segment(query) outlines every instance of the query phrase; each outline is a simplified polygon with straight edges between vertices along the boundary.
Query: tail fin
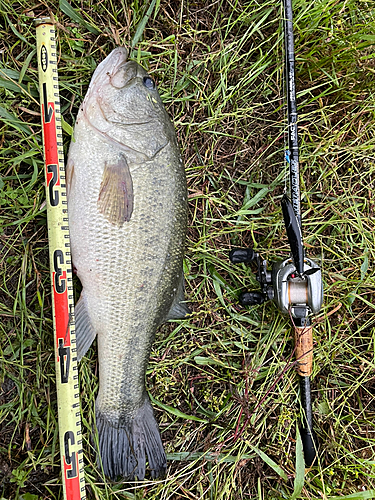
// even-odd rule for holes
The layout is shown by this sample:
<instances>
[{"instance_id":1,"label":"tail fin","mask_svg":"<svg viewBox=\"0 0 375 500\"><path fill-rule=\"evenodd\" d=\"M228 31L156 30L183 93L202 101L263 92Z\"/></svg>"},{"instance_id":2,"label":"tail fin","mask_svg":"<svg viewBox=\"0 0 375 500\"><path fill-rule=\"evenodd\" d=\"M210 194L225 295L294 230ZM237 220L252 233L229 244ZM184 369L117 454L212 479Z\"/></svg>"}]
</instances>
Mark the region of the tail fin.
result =
<instances>
[{"instance_id":1,"label":"tail fin","mask_svg":"<svg viewBox=\"0 0 375 500\"><path fill-rule=\"evenodd\" d=\"M153 414L152 408L148 397L134 418L123 419L117 422L110 421L103 412L96 410L96 422L99 439L99 450L104 473L114 481L119 475L131 481L136 477L140 480L144 480L146 469L146 453L148 460L152 478L156 478L165 475L167 464L158 426ZM100 467L100 461L98 457L98 464Z\"/></svg>"}]
</instances>

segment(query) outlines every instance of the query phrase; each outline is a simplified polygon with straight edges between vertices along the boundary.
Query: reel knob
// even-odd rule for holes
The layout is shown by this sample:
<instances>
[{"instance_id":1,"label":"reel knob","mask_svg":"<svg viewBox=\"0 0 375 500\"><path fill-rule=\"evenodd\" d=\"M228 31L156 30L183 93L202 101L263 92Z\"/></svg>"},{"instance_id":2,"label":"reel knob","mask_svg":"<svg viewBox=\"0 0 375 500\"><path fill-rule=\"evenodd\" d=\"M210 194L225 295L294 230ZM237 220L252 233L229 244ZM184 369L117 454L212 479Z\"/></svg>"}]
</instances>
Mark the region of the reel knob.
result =
<instances>
[{"instance_id":1,"label":"reel knob","mask_svg":"<svg viewBox=\"0 0 375 500\"><path fill-rule=\"evenodd\" d=\"M249 306L262 304L265 300L265 296L260 292L242 292L239 297L239 301L242 306L246 306L249 305Z\"/></svg>"},{"instance_id":2,"label":"reel knob","mask_svg":"<svg viewBox=\"0 0 375 500\"><path fill-rule=\"evenodd\" d=\"M238 248L231 250L229 256L230 261L235 264L240 263L247 263L252 261L256 258L256 254L252 248L243 249L239 248Z\"/></svg>"}]
</instances>

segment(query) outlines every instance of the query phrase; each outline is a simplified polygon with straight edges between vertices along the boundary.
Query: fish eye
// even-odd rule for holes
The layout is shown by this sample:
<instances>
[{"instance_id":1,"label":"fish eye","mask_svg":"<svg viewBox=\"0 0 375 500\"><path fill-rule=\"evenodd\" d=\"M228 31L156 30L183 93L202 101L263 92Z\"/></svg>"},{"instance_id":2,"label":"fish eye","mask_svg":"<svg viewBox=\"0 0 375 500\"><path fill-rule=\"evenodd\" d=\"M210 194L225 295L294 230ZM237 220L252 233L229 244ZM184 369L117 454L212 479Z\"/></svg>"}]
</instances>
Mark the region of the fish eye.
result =
<instances>
[{"instance_id":1,"label":"fish eye","mask_svg":"<svg viewBox=\"0 0 375 500\"><path fill-rule=\"evenodd\" d=\"M155 90L156 86L154 81L151 77L147 76L143 77L143 83L145 87L151 90Z\"/></svg>"}]
</instances>

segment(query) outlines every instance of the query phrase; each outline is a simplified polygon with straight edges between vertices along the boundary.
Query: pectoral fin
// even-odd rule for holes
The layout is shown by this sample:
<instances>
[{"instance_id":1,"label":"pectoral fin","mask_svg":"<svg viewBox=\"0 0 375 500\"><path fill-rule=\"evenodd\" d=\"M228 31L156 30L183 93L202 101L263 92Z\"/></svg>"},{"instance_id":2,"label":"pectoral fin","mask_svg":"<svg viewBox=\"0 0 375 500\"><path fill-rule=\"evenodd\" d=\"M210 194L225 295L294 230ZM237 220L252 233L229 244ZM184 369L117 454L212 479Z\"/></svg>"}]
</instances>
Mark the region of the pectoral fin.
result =
<instances>
[{"instance_id":1,"label":"pectoral fin","mask_svg":"<svg viewBox=\"0 0 375 500\"><path fill-rule=\"evenodd\" d=\"M77 358L79 362L86 353L97 335L91 323L90 319L85 302L83 293L82 291L80 298L75 306L75 326L76 336Z\"/></svg>"},{"instance_id":2,"label":"pectoral fin","mask_svg":"<svg viewBox=\"0 0 375 500\"><path fill-rule=\"evenodd\" d=\"M99 210L107 220L118 227L122 227L125 222L130 220L132 214L134 201L132 177L125 157L122 154L117 164L107 164L106 162L97 205Z\"/></svg>"}]
</instances>

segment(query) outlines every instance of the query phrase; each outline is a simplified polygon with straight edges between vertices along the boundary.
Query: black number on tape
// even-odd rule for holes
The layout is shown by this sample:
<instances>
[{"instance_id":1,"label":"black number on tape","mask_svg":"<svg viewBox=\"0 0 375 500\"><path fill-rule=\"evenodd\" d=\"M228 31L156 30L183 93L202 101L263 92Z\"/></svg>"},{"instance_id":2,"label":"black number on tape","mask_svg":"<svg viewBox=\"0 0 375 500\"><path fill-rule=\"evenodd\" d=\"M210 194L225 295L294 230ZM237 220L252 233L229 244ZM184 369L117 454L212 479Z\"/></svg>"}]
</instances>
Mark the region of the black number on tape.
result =
<instances>
[{"instance_id":1,"label":"black number on tape","mask_svg":"<svg viewBox=\"0 0 375 500\"><path fill-rule=\"evenodd\" d=\"M64 436L65 458L66 464L72 466L71 470L67 470L67 477L70 479L76 477L77 477L77 469L76 456L76 452L72 452L70 455L70 446L69 442L73 445L75 444L74 435L75 434L71 431L67 431Z\"/></svg>"},{"instance_id":2,"label":"black number on tape","mask_svg":"<svg viewBox=\"0 0 375 500\"><path fill-rule=\"evenodd\" d=\"M47 124L51 122L53 114L53 110L52 106L50 106L48 102L47 89L47 84L43 83L42 87L43 91L43 95L44 115L44 123Z\"/></svg>"},{"instance_id":3,"label":"black number on tape","mask_svg":"<svg viewBox=\"0 0 375 500\"><path fill-rule=\"evenodd\" d=\"M55 164L51 164L47 166L47 169L48 173L52 173L52 178L51 178L48 186L49 190L49 199L51 206L57 206L59 202L59 193L58 191L53 189L56 184L57 184L58 180L58 172L57 165Z\"/></svg>"},{"instance_id":4,"label":"black number on tape","mask_svg":"<svg viewBox=\"0 0 375 500\"><path fill-rule=\"evenodd\" d=\"M70 348L69 346L65 347L63 339L59 338L59 343L58 352L60 360L60 367L61 383L68 383L69 376L70 360Z\"/></svg>"},{"instance_id":5,"label":"black number on tape","mask_svg":"<svg viewBox=\"0 0 375 500\"><path fill-rule=\"evenodd\" d=\"M65 263L64 262L64 255L62 251L63 250L55 250L53 258L54 264L54 270L55 274L54 281L55 289L57 293L64 293L66 289L66 280L63 278L61 278L63 273L61 268L60 265Z\"/></svg>"}]
</instances>

